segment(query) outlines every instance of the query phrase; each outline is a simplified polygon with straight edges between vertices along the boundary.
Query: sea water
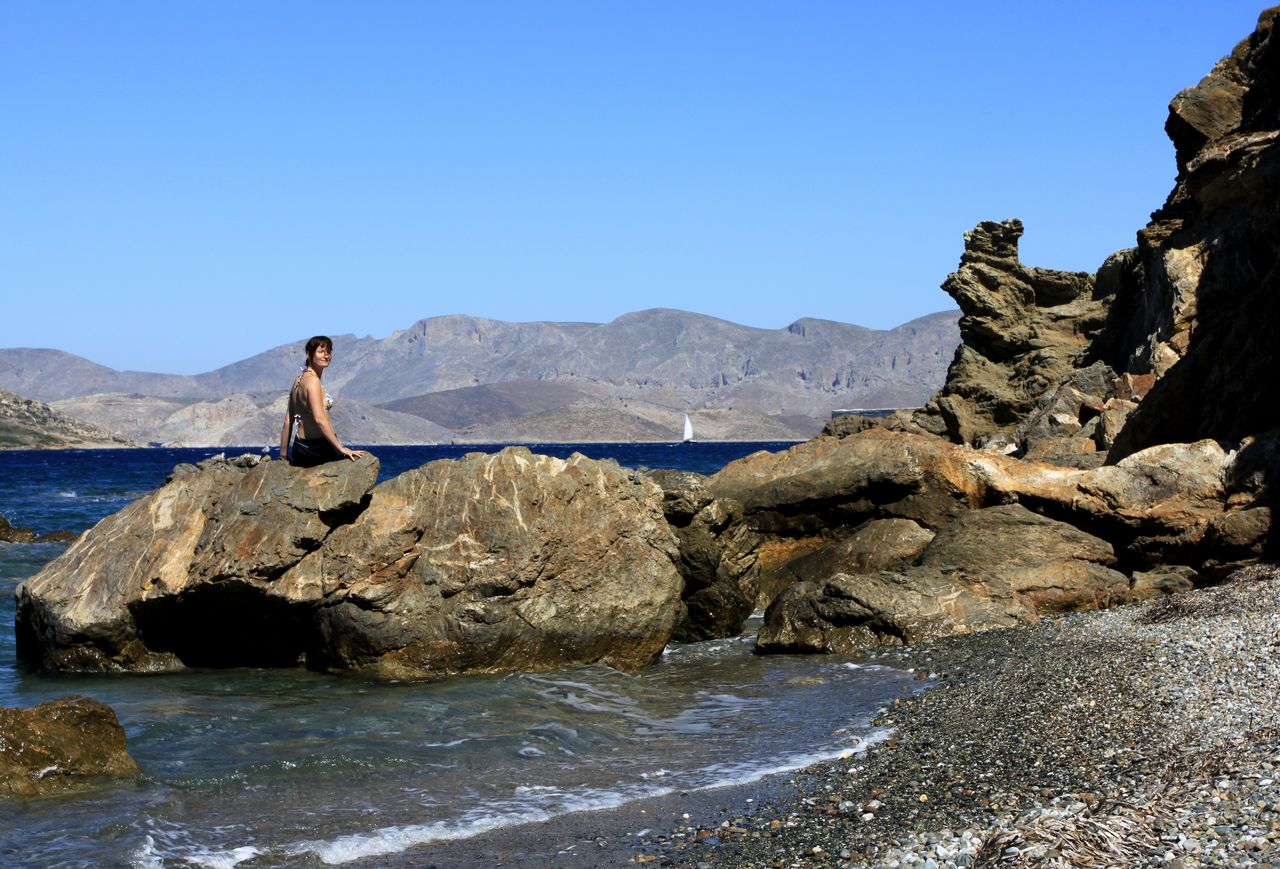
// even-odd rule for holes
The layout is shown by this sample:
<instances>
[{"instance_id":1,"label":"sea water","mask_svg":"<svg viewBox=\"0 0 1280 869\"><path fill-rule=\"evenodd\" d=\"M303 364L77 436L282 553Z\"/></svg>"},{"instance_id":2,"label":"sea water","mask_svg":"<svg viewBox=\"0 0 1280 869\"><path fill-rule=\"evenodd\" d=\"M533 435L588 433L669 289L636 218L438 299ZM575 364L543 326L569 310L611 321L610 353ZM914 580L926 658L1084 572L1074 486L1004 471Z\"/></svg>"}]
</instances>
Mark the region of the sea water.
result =
<instances>
[{"instance_id":1,"label":"sea water","mask_svg":"<svg viewBox=\"0 0 1280 869\"><path fill-rule=\"evenodd\" d=\"M64 544L0 544L0 706L27 706L68 694L90 695L115 709L143 775L72 796L46 799L0 799L0 866L140 866L330 865L375 866L397 859L429 858L431 843L648 797L747 782L860 748L880 736L868 724L878 709L910 687L910 674L839 657L755 656L752 651L756 618L738 638L670 646L657 664L631 675L592 665L544 673L391 684L297 670L229 669L158 675L59 675L30 673L17 666L13 631L13 588L63 551ZM0 451L0 513L16 526L81 531L159 485L175 464L205 459L221 450ZM575 450L632 467L675 468L707 473L746 453L786 445L709 443L676 445L538 445L537 450L565 457ZM376 447L384 479L430 460L498 447ZM236 642L237 625L226 625L227 643Z\"/></svg>"}]
</instances>

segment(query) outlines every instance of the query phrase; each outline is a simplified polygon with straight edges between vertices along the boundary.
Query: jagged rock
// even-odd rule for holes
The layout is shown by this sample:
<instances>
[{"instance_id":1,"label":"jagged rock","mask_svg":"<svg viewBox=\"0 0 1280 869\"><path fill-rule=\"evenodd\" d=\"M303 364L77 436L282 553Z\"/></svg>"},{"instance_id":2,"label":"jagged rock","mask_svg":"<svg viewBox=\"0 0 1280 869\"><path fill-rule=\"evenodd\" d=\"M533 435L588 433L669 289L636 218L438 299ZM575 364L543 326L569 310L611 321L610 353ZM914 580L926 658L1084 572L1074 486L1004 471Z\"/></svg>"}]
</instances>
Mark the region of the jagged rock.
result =
<instances>
[{"instance_id":1,"label":"jagged rock","mask_svg":"<svg viewBox=\"0 0 1280 869\"><path fill-rule=\"evenodd\" d=\"M127 754L125 733L112 709L96 700L73 696L45 702L30 709L0 707L0 795L26 797L60 794L95 784L106 778L137 775L140 771L135 761Z\"/></svg>"},{"instance_id":2,"label":"jagged rock","mask_svg":"<svg viewBox=\"0 0 1280 869\"><path fill-rule=\"evenodd\" d=\"M664 491L664 514L679 543L678 567L684 582L683 598L687 612L672 638L684 642L738 635L755 607L757 598L757 549L760 539L742 523L741 506L730 500L714 498L709 492L701 475L678 471L657 471L649 475Z\"/></svg>"},{"instance_id":3,"label":"jagged rock","mask_svg":"<svg viewBox=\"0 0 1280 869\"><path fill-rule=\"evenodd\" d=\"M1086 368L1072 371L1061 384L1046 394L1014 431L1013 438L1025 458L1078 467L1098 467L1104 462L1105 454L1098 451L1097 437L1098 421L1112 392L1116 374L1104 363L1096 363Z\"/></svg>"},{"instance_id":4,"label":"jagged rock","mask_svg":"<svg viewBox=\"0 0 1280 869\"><path fill-rule=\"evenodd\" d=\"M681 581L674 565L676 542L662 516L659 487L612 464L576 456L564 461L510 448L499 453L431 463L373 488L378 463L371 457L303 470L268 461L241 468L234 459L176 475L167 485L105 520L18 590L18 650L25 660L54 669L170 669L184 666L291 665L360 670L385 677L430 678L477 671L535 670L588 661L634 670L659 655L680 616Z\"/></svg>"},{"instance_id":5,"label":"jagged rock","mask_svg":"<svg viewBox=\"0 0 1280 869\"><path fill-rule=\"evenodd\" d=\"M961 306L961 344L949 369L946 382L921 415L920 424L930 428L929 416L941 421L949 437L958 444L981 445L1012 430L1048 390L1055 388L1077 363L1092 336L1105 325L1106 303L1093 297L1094 277L1086 273L1069 273L1023 266L1018 259L1017 243L1024 230L1020 220L982 223L965 235L965 249L959 269L941 285Z\"/></svg>"},{"instance_id":6,"label":"jagged rock","mask_svg":"<svg viewBox=\"0 0 1280 869\"><path fill-rule=\"evenodd\" d=\"M861 574L901 568L913 564L934 537L934 533L909 519L873 519L860 526L849 536L822 544L813 550L774 567L760 576L761 603L767 606L788 586L803 581L821 581L840 573Z\"/></svg>"},{"instance_id":7,"label":"jagged rock","mask_svg":"<svg viewBox=\"0 0 1280 869\"><path fill-rule=\"evenodd\" d=\"M1280 290L1274 265L1280 257L1280 215L1273 206L1280 194L1280 116L1275 95L1280 87L1280 48L1273 37L1277 9L1262 12L1257 29L1197 85L1179 94L1171 104L1167 129L1177 148L1179 177L1165 205L1139 235L1139 248L1111 312L1108 328L1092 354L1125 373L1154 375L1158 380L1114 441L1110 462L1155 444L1212 438L1233 441L1280 426L1280 410L1272 386L1280 373L1280 360L1271 337L1280 323Z\"/></svg>"},{"instance_id":8,"label":"jagged rock","mask_svg":"<svg viewBox=\"0 0 1280 869\"><path fill-rule=\"evenodd\" d=\"M747 459L710 480L711 491L743 503L745 521L760 533L763 582L818 555L860 521L905 517L939 532L916 565L889 572L806 577L780 594L767 616L761 647L783 649L854 648L863 643L1021 620L1045 606L1092 606L1124 595L1114 562L1096 555L1051 560L1028 575L1021 562L1024 534L1033 543L1042 532L1061 542L1079 532L1110 547L1117 567L1134 574L1133 594L1146 595L1210 581L1279 550L1272 519L1280 485L1280 406L1273 397L1280 364L1271 336L1280 324L1280 210L1280 47L1272 36L1279 9L1262 12L1257 30L1199 84L1174 99L1167 128L1177 150L1179 174L1174 191L1132 248L1109 257L1094 277L1027 269L1017 259L1020 222L982 223L968 234L960 268L943 286L960 303L962 340L942 391L914 420L917 427L987 451L964 451L863 419L832 421L825 438L776 457ZM1007 531L984 540L968 523L987 523L1013 502L1041 517L998 524ZM1054 462L1018 461L1006 453Z\"/></svg>"},{"instance_id":9,"label":"jagged rock","mask_svg":"<svg viewBox=\"0 0 1280 869\"><path fill-rule=\"evenodd\" d=\"M1094 431L1094 439L1099 450L1105 453L1114 445L1116 439L1138 406L1136 401L1117 398L1111 398L1105 402Z\"/></svg>"}]
</instances>

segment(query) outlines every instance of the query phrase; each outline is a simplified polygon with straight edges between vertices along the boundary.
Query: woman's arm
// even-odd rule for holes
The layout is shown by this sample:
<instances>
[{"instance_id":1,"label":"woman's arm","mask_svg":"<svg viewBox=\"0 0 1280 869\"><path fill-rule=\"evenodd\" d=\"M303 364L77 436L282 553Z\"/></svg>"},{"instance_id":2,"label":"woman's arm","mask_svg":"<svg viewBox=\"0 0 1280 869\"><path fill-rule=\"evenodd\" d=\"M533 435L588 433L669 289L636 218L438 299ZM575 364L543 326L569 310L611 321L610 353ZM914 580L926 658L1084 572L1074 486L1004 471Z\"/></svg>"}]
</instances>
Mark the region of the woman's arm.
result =
<instances>
[{"instance_id":1,"label":"woman's arm","mask_svg":"<svg viewBox=\"0 0 1280 869\"><path fill-rule=\"evenodd\" d=\"M308 398L308 404L316 424L326 439L341 454L353 460L359 458L365 452L357 450L349 450L341 444L331 424L324 400L324 393L319 378L304 378L304 385Z\"/></svg>"},{"instance_id":2,"label":"woman's arm","mask_svg":"<svg viewBox=\"0 0 1280 869\"><path fill-rule=\"evenodd\" d=\"M288 460L288 448L292 433L293 420L292 409L292 392L291 392L289 401L286 402L285 414L280 439L280 460Z\"/></svg>"}]
</instances>

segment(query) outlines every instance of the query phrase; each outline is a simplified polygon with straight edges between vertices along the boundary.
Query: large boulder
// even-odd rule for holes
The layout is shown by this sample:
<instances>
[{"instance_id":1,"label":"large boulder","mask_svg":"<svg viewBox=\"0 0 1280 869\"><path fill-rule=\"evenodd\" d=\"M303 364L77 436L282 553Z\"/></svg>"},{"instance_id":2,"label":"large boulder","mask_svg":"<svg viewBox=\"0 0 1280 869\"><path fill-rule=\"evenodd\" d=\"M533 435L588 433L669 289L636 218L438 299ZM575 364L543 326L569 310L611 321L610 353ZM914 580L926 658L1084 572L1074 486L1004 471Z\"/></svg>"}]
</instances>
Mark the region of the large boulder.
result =
<instances>
[{"instance_id":1,"label":"large boulder","mask_svg":"<svg viewBox=\"0 0 1280 869\"><path fill-rule=\"evenodd\" d=\"M765 620L757 636L756 651L766 654L832 653L853 654L878 645L915 644L935 637L1019 624L1019 618L991 600L973 592L934 570L909 569L857 575L837 574L824 580L807 580L786 588L766 611Z\"/></svg>"},{"instance_id":2,"label":"large boulder","mask_svg":"<svg viewBox=\"0 0 1280 869\"><path fill-rule=\"evenodd\" d=\"M658 657L681 615L675 539L662 516L662 492L655 484L614 464L575 456L562 461L512 447L499 453L432 463L374 487L378 463L370 457L303 470L272 461L243 467L231 462L175 475L164 487L108 518L18 590L19 652L32 663L55 669L148 670L203 666L303 664L397 678L433 678L469 672L536 670L589 661L632 670Z\"/></svg>"},{"instance_id":3,"label":"large boulder","mask_svg":"<svg viewBox=\"0 0 1280 869\"><path fill-rule=\"evenodd\" d=\"M316 549L334 527L358 513L376 482L378 462L370 457L303 470L251 456L179 467L165 485L98 523L60 556L18 588L17 638L19 655L34 666L62 670L169 670L184 666L273 665L296 663L301 650L295 644L306 616L291 610L290 601L272 592L275 580L309 551Z\"/></svg>"},{"instance_id":4,"label":"large boulder","mask_svg":"<svg viewBox=\"0 0 1280 869\"><path fill-rule=\"evenodd\" d=\"M677 543L662 514L663 490L642 475L579 455L563 460L535 454L524 448L508 448L498 453L432 462L378 486L366 510L278 579L277 593L314 606L317 647L310 653L313 666L361 670L389 678L433 678L472 672L543 670L576 663L597 663L632 671L656 660L680 621L683 583L675 565Z\"/></svg>"},{"instance_id":5,"label":"large boulder","mask_svg":"<svg viewBox=\"0 0 1280 869\"><path fill-rule=\"evenodd\" d=\"M829 577L802 581L785 589L768 609L756 643L761 652L852 652L880 643L914 643L926 638L1036 621L1047 612L1098 608L1127 598L1129 578L1109 567L1116 561L1111 545L1070 525L1034 513L1015 503L963 513L928 542L915 565L892 571L881 570L863 574L838 573Z\"/></svg>"},{"instance_id":6,"label":"large boulder","mask_svg":"<svg viewBox=\"0 0 1280 869\"><path fill-rule=\"evenodd\" d=\"M707 480L711 494L741 503L748 523L762 534L793 538L811 537L822 542L838 536L872 518L906 518L932 530L943 526L964 510L986 504L988 486L969 464L984 458L997 462L1005 457L956 446L940 438L874 428L843 438L821 437L778 453L757 453L731 463Z\"/></svg>"},{"instance_id":7,"label":"large boulder","mask_svg":"<svg viewBox=\"0 0 1280 869\"><path fill-rule=\"evenodd\" d=\"M92 785L105 779L139 774L139 767L127 753L125 734L113 711L105 705L89 698L72 696L46 702L29 709L0 707L0 795L25 797L55 795Z\"/></svg>"},{"instance_id":8,"label":"large boulder","mask_svg":"<svg viewBox=\"0 0 1280 869\"><path fill-rule=\"evenodd\" d=\"M919 566L933 570L986 597L1002 602L1008 610L1030 619L1047 612L1093 609L1123 600L1128 594L1129 578L1110 567L1118 562L1112 545L1067 523L1034 513L1020 504L1007 504L965 513L939 532L922 553Z\"/></svg>"}]
</instances>

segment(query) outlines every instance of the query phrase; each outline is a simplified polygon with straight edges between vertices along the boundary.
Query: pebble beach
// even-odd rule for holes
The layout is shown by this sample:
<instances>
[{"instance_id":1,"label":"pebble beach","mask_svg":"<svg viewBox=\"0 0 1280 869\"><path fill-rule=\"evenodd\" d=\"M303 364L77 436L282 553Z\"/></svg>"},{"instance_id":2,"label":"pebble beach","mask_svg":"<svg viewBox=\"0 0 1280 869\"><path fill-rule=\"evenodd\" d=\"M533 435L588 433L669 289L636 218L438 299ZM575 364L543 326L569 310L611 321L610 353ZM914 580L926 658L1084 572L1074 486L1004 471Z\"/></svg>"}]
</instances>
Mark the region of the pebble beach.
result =
<instances>
[{"instance_id":1,"label":"pebble beach","mask_svg":"<svg viewBox=\"0 0 1280 869\"><path fill-rule=\"evenodd\" d=\"M632 856L633 862L683 866L787 867L1014 866L1280 866L1280 569L1260 566L1239 571L1219 586L1104 611L1069 615L1030 627L986 632L883 653L880 661L914 668L933 682L931 689L896 703L879 718L895 736L859 756L813 767L792 778L785 796L751 814L692 831L662 848Z\"/></svg>"},{"instance_id":2,"label":"pebble beach","mask_svg":"<svg viewBox=\"0 0 1280 869\"><path fill-rule=\"evenodd\" d=\"M1065 615L1028 627L985 632L880 652L873 660L915 670L925 691L895 701L877 720L894 735L863 753L813 766L783 779L717 792L677 795L610 815L571 816L549 831L512 830L500 840L433 855L441 867L469 863L508 865L646 865L688 867L971 867L1276 866L1280 857L1280 568L1258 566L1241 570L1217 586L1102 611Z\"/></svg>"}]
</instances>

